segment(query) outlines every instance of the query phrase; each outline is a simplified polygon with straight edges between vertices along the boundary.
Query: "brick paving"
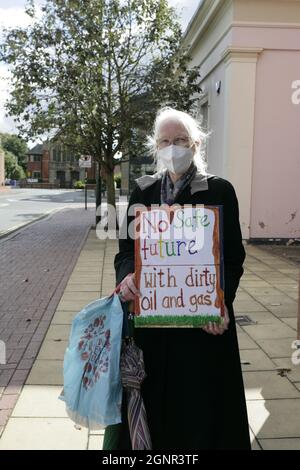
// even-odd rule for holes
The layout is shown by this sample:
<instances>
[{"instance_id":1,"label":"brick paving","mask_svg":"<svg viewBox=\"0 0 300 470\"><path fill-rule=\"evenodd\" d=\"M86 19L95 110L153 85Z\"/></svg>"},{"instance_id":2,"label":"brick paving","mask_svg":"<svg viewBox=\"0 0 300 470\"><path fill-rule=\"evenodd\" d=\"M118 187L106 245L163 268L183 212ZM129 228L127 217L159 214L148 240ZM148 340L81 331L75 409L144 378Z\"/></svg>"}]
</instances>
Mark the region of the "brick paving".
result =
<instances>
[{"instance_id":1,"label":"brick paving","mask_svg":"<svg viewBox=\"0 0 300 470\"><path fill-rule=\"evenodd\" d=\"M75 208L62 210L51 215L0 240L0 340L5 341L6 351L6 364L0 364L0 435L13 409L36 357L63 292L84 243L89 230L94 221L94 210L90 209Z\"/></svg>"}]
</instances>

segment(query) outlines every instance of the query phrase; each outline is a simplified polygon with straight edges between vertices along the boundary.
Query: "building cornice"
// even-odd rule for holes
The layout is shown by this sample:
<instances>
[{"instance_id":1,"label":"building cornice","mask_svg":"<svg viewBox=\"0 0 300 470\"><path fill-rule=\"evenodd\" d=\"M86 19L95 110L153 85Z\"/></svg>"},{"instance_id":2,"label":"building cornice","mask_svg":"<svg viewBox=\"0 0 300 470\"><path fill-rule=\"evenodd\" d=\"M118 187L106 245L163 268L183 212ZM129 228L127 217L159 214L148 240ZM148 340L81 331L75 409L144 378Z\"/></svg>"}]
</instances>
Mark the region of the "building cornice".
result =
<instances>
[{"instance_id":1,"label":"building cornice","mask_svg":"<svg viewBox=\"0 0 300 470\"><path fill-rule=\"evenodd\" d=\"M244 62L246 58L248 60L246 61L256 62L259 54L264 50L263 48L255 47L243 47L233 46L229 46L222 52L221 57L225 64L226 63L233 61L242 61Z\"/></svg>"}]
</instances>

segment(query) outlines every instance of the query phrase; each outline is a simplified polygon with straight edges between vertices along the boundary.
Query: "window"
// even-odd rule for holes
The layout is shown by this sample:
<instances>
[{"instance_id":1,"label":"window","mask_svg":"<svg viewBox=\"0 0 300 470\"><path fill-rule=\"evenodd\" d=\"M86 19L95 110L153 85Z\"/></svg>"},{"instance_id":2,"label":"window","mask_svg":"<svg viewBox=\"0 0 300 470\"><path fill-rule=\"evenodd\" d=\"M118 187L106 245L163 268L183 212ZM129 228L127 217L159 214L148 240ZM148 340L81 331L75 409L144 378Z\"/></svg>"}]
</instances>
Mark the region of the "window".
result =
<instances>
[{"instance_id":1,"label":"window","mask_svg":"<svg viewBox=\"0 0 300 470\"><path fill-rule=\"evenodd\" d=\"M61 146L58 146L57 149L57 161L60 162L61 162L61 155L62 157L61 153L62 154L61 150Z\"/></svg>"},{"instance_id":2,"label":"window","mask_svg":"<svg viewBox=\"0 0 300 470\"><path fill-rule=\"evenodd\" d=\"M53 160L53 161L58 162L62 161L61 160L61 149L59 145L55 145L53 148L52 152Z\"/></svg>"},{"instance_id":3,"label":"window","mask_svg":"<svg viewBox=\"0 0 300 470\"><path fill-rule=\"evenodd\" d=\"M33 157L33 161L36 162L40 162L41 160L41 156L39 155L34 155Z\"/></svg>"},{"instance_id":4,"label":"window","mask_svg":"<svg viewBox=\"0 0 300 470\"><path fill-rule=\"evenodd\" d=\"M71 162L75 161L74 160L74 158L72 154L72 152L68 147L65 149L66 157L66 161Z\"/></svg>"},{"instance_id":5,"label":"window","mask_svg":"<svg viewBox=\"0 0 300 470\"><path fill-rule=\"evenodd\" d=\"M41 177L41 173L38 171L33 171L32 174L32 178L35 179L39 179Z\"/></svg>"},{"instance_id":6,"label":"window","mask_svg":"<svg viewBox=\"0 0 300 470\"><path fill-rule=\"evenodd\" d=\"M206 101L206 102L200 105L200 121L202 129L206 132L207 132L208 128L208 101Z\"/></svg>"}]
</instances>

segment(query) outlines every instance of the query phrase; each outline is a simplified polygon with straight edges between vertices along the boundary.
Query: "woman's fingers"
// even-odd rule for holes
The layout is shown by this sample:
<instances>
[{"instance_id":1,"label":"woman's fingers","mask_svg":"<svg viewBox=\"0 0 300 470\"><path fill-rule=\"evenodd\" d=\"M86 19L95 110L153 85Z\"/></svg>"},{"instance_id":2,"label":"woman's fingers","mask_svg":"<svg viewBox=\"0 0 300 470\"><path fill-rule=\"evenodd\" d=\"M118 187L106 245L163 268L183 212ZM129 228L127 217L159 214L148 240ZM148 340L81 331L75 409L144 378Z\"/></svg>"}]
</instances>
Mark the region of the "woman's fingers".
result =
<instances>
[{"instance_id":1,"label":"woman's fingers","mask_svg":"<svg viewBox=\"0 0 300 470\"><path fill-rule=\"evenodd\" d=\"M222 335L226 329L214 322L209 322L209 324L205 326L202 327L203 330L210 334L217 335Z\"/></svg>"},{"instance_id":2,"label":"woman's fingers","mask_svg":"<svg viewBox=\"0 0 300 470\"><path fill-rule=\"evenodd\" d=\"M218 325L214 322L213 321L213 326L212 326L214 334L216 335L220 334L220 330Z\"/></svg>"},{"instance_id":3,"label":"woman's fingers","mask_svg":"<svg viewBox=\"0 0 300 470\"><path fill-rule=\"evenodd\" d=\"M212 324L212 330L214 335L216 335L220 334L220 330L218 325L214 322Z\"/></svg>"},{"instance_id":4,"label":"woman's fingers","mask_svg":"<svg viewBox=\"0 0 300 470\"><path fill-rule=\"evenodd\" d=\"M121 284L120 289L121 297L123 301L135 300L135 295L141 295L141 292L137 288L134 281L135 275L135 273L129 273L124 279Z\"/></svg>"},{"instance_id":5,"label":"woman's fingers","mask_svg":"<svg viewBox=\"0 0 300 470\"><path fill-rule=\"evenodd\" d=\"M212 322L209 322L207 328L207 332L211 334L216 335L213 324Z\"/></svg>"},{"instance_id":6,"label":"woman's fingers","mask_svg":"<svg viewBox=\"0 0 300 470\"><path fill-rule=\"evenodd\" d=\"M122 298L126 301L130 300L134 300L135 296L135 295L129 288L127 284L125 284L121 289L122 294Z\"/></svg>"}]
</instances>

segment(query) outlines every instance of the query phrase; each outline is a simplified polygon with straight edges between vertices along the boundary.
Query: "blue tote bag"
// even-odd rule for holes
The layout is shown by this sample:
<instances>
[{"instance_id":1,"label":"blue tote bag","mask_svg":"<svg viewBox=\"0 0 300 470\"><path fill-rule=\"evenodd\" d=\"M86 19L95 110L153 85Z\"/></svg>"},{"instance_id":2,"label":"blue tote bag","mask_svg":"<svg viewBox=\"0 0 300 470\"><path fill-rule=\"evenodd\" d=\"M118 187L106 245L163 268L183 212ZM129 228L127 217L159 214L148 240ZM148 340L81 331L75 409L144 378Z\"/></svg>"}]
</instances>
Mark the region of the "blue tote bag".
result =
<instances>
[{"instance_id":1,"label":"blue tote bag","mask_svg":"<svg viewBox=\"0 0 300 470\"><path fill-rule=\"evenodd\" d=\"M115 289L113 294L96 300L88 304L75 316L72 324L68 346L65 353L63 370L64 378L64 385L63 390L59 398L65 402L68 415L76 424L92 429L102 429L109 425L121 423L122 388L120 370L120 360L123 320L123 307Z\"/></svg>"}]
</instances>

